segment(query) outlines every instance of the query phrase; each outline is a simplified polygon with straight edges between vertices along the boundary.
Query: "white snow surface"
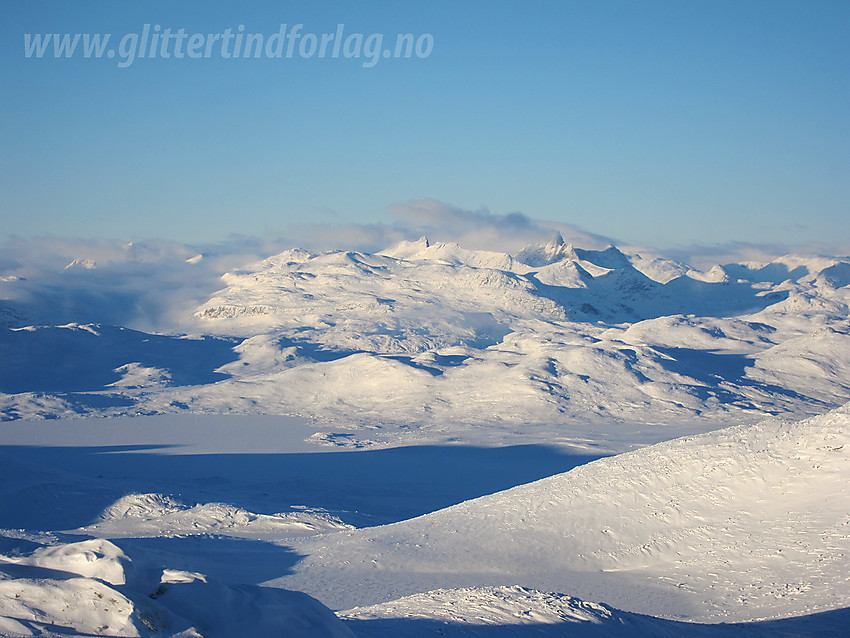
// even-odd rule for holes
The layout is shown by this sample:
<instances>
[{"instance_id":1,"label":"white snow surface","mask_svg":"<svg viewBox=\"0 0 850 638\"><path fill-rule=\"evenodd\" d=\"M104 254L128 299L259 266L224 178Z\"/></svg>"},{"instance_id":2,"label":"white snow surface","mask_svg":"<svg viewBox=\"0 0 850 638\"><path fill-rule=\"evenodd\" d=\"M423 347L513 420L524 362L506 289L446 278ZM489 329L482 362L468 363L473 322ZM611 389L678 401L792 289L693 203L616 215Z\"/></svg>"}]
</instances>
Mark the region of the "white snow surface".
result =
<instances>
[{"instance_id":1,"label":"white snow surface","mask_svg":"<svg viewBox=\"0 0 850 638\"><path fill-rule=\"evenodd\" d=\"M0 334L0 344L10 365L0 372L0 419L191 412L306 416L329 424L330 433L369 431L354 438L375 446L452 440L457 425L474 426L488 442L581 441L583 431L597 423L650 426L701 423L703 429L752 421L767 413L805 418L850 401L850 259L788 255L772 262L719 265L704 272L676 262L609 249L587 250L565 244L558 236L549 245L531 246L515 255L476 250L420 239L373 254L343 251L315 254L295 248L222 275L222 288L181 319L179 326L196 336L152 335L123 327L79 321L12 325ZM28 306L14 303L16 286L34 285L30 281L4 281L8 317L26 314ZM75 271L74 277L94 277L98 269ZM78 364L71 368L57 353L65 353ZM102 280L89 280L95 294ZM34 315L50 317L46 307Z\"/></svg>"},{"instance_id":2,"label":"white snow surface","mask_svg":"<svg viewBox=\"0 0 850 638\"><path fill-rule=\"evenodd\" d=\"M850 542L850 409L850 405L796 423L778 419L681 438L584 464L575 469L393 524L355 530L332 516L303 508L291 516L255 515L241 508L219 504L189 506L163 493L130 493L105 506L93 524L73 531L92 538L75 542L63 533L0 529L0 635L232 636L273 634L285 626L292 636L490 636L563 635L612 636L841 635L848 619L843 610L850 591L846 571ZM64 521L98 493L93 480L6 459L2 485L7 512L39 507L37 493L67 505L52 516ZM289 568L276 550L299 557ZM343 474L336 485L358 488ZM342 611L337 618L316 600ZM158 454L140 454L156 465ZM238 499L241 488L235 485L228 493ZM363 452L341 453L352 460ZM401 474L382 478L397 483Z\"/></svg>"},{"instance_id":3,"label":"white snow surface","mask_svg":"<svg viewBox=\"0 0 850 638\"><path fill-rule=\"evenodd\" d=\"M0 414L4 419L89 415L153 414L182 411L307 415L343 427L381 426L386 432L369 437L372 442L446 440L446 421L489 428L491 438L512 437L518 425L543 426L547 437L571 436L569 423L611 422L653 424L690 421L744 423L764 413L803 416L821 413L850 399L850 288L850 260L789 255L768 263L727 264L703 271L657 257L625 254L615 247L591 251L567 245L559 235L547 245L531 246L513 256L429 241L405 242L377 254L338 250L317 255L295 248L222 275L223 288L181 319L180 327L196 335L194 340L81 321L14 325L2 330L0 344L17 373L0 372ZM5 314L49 316L48 307L75 307L73 303L47 305L37 312L13 300L31 292L32 281L4 280ZM114 283L97 269L73 271L108 300ZM87 361L71 370L57 352Z\"/></svg>"},{"instance_id":4,"label":"white snow surface","mask_svg":"<svg viewBox=\"0 0 850 638\"><path fill-rule=\"evenodd\" d=\"M574 597L513 586L509 587L483 587L440 590L408 596L391 602L368 607L360 607L338 614L362 637L422 638L435 636L464 637L516 636L553 637L569 636L591 638L626 638L630 636L675 637L704 637L760 636L775 638L779 636L817 636L841 635L846 627L846 617L841 613L827 613L812 617L779 621L712 625L670 621L617 610L602 604L586 602Z\"/></svg>"},{"instance_id":5,"label":"white snow surface","mask_svg":"<svg viewBox=\"0 0 850 638\"><path fill-rule=\"evenodd\" d=\"M60 257L30 269L3 263L0 276L0 636L434 636L840 636L848 625L850 350L850 258L789 255L771 261L718 264L703 271L647 253L584 249L557 238L511 255L419 239L375 253L291 249L250 265L189 247L159 253L127 245L118 257Z\"/></svg>"},{"instance_id":6,"label":"white snow surface","mask_svg":"<svg viewBox=\"0 0 850 638\"><path fill-rule=\"evenodd\" d=\"M310 593L335 608L369 605L439 588L518 584L536 589L563 592L644 614L709 622L755 620L843 607L850 595L847 568L850 545L850 406L824 415L793 423L773 420L680 439L589 463L570 471L393 525L301 540L293 546L309 557L299 564L294 574L275 582Z\"/></svg>"},{"instance_id":7,"label":"white snow surface","mask_svg":"<svg viewBox=\"0 0 850 638\"><path fill-rule=\"evenodd\" d=\"M223 503L208 503L188 506L170 497L159 494L128 494L105 509L96 523L74 530L75 532L112 538L129 537L165 537L183 534L224 534L231 537L259 539L316 534L354 528L327 512L305 510L268 515L254 513Z\"/></svg>"},{"instance_id":8,"label":"white snow surface","mask_svg":"<svg viewBox=\"0 0 850 638\"><path fill-rule=\"evenodd\" d=\"M228 585L199 573L170 569L158 569L156 565L133 560L110 541L97 539L40 547L28 556L0 556L0 636L173 636L183 638L261 636L278 634L284 627L287 636L300 637L322 636L346 638L354 636L329 610L308 596L295 592L244 585Z\"/></svg>"}]
</instances>

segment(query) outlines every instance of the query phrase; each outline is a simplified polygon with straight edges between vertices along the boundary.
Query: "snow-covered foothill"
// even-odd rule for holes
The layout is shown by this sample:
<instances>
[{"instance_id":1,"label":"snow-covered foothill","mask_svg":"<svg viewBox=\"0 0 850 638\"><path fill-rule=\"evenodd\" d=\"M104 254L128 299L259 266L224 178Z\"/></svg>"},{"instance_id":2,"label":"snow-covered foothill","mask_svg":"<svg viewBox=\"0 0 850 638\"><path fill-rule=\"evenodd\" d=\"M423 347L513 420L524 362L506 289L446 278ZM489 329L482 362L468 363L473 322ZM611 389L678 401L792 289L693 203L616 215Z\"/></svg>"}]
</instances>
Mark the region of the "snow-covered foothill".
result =
<instances>
[{"instance_id":1,"label":"snow-covered foothill","mask_svg":"<svg viewBox=\"0 0 850 638\"><path fill-rule=\"evenodd\" d=\"M217 534L230 537L251 538L276 538L318 534L354 528L327 512L303 508L295 511L270 515L253 513L224 503L210 503L188 506L171 497L160 494L131 494L122 497L103 511L97 522L73 531L108 538L135 537L168 537L178 535Z\"/></svg>"},{"instance_id":2,"label":"snow-covered foothill","mask_svg":"<svg viewBox=\"0 0 850 638\"><path fill-rule=\"evenodd\" d=\"M668 620L621 611L602 604L590 602L566 595L539 591L517 586L475 587L433 591L409 596L385 603L343 611L338 614L361 638L429 638L436 636L474 638L488 638L495 636L506 638L548 637L599 638L799 638L803 636L839 636L845 631L848 615L845 610L776 621L742 623L704 624Z\"/></svg>"}]
</instances>

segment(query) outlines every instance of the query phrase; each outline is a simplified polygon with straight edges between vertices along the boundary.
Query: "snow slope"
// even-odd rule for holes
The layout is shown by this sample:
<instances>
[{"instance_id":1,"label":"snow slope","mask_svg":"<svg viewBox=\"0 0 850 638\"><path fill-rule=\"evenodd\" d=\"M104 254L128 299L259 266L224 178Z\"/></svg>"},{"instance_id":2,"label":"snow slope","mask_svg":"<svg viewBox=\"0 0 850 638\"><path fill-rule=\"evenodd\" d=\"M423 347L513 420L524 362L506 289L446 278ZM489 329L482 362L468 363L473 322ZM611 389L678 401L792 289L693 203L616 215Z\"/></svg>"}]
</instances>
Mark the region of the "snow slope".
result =
<instances>
[{"instance_id":1,"label":"snow slope","mask_svg":"<svg viewBox=\"0 0 850 638\"><path fill-rule=\"evenodd\" d=\"M110 541L99 539L49 545L6 532L0 535L3 550L0 554L0 635L31 636L81 635L100 636L171 636L183 638L261 636L278 634L284 627L287 636L302 638L354 636L328 609L304 594L246 585L228 585L198 573L159 567L141 557L130 557Z\"/></svg>"},{"instance_id":2,"label":"snow slope","mask_svg":"<svg viewBox=\"0 0 850 638\"><path fill-rule=\"evenodd\" d=\"M841 635L846 624L847 556L850 551L850 471L847 460L850 405L795 424L776 420L680 439L580 465L573 470L390 525L355 530L318 508L291 508L285 515L255 514L235 504L179 501L174 493L127 492L125 485L171 485L175 491L214 491L236 503L255 496L257 477L239 476L274 467L255 453L229 459L210 453L230 443L196 417L194 454L139 453L122 446L95 448L32 448L25 457L60 460L90 474L90 478L40 467L7 455L3 460L1 521L29 524L31 528L0 531L0 634L91 635L265 635L306 616L303 636L346 635L330 614L298 589L336 608L361 606L339 614L346 629L360 636L495 635L559 635L566 624L574 634L591 636L678 635ZM366 487L375 506L413 495L406 483L418 457L402 453L398 464L371 463L370 484L346 463L326 488L351 502ZM278 507L316 494L308 485L324 479L329 465L297 463L302 483L260 483L275 494ZM99 429L82 421L54 423L55 434L33 422L33 438L70 442L110 431L110 421L102 420ZM145 427L148 449L185 440L191 429ZM461 465L435 468L449 481L469 483L466 457L443 453ZM745 621L796 616L800 618L744 625L697 626L660 620ZM539 457L489 456L501 474L517 470L510 465L539 463ZM132 434L131 422L155 424L156 420L116 420L114 442ZM55 531L82 516L92 522L70 533ZM330 453L337 461L393 451ZM197 472L206 456L216 477ZM180 473L164 472L171 454ZM269 448L282 444L261 429ZM241 427L243 440L259 422ZM486 471L486 455L475 472ZM26 509L46 511L27 516Z\"/></svg>"},{"instance_id":3,"label":"snow slope","mask_svg":"<svg viewBox=\"0 0 850 638\"><path fill-rule=\"evenodd\" d=\"M443 588L519 585L602 601L622 609L663 617L715 622L759 619L809 613L843 607L850 594L846 571L850 545L850 405L828 414L793 423L769 421L671 441L584 465L571 471L394 525L305 539L292 546L307 556L292 574L273 583L305 591L337 609L386 602L401 596Z\"/></svg>"},{"instance_id":4,"label":"snow slope","mask_svg":"<svg viewBox=\"0 0 850 638\"><path fill-rule=\"evenodd\" d=\"M561 637L566 636L587 638L674 637L723 638L732 637L799 638L803 636L839 636L845 634L848 618L847 610L842 610L783 620L731 624L702 624L672 621L620 611L603 604L588 602L569 596L514 587L485 587L439 590L410 596L388 603L341 612L340 617L362 638L390 636L394 638L429 638L435 636L492 638Z\"/></svg>"}]
</instances>

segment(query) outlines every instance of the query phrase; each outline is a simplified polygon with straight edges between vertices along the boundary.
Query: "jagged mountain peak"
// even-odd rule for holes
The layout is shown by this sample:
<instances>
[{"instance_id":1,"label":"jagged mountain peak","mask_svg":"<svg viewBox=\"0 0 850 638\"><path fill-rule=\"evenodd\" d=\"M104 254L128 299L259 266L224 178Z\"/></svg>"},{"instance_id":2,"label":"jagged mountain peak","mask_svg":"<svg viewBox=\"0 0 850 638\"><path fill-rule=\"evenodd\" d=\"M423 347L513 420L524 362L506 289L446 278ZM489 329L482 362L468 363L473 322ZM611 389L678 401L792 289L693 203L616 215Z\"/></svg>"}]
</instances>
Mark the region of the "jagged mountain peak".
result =
<instances>
[{"instance_id":1,"label":"jagged mountain peak","mask_svg":"<svg viewBox=\"0 0 850 638\"><path fill-rule=\"evenodd\" d=\"M96 268L97 264L95 260L86 258L76 258L66 266L65 265L65 270L74 269L85 269L90 270Z\"/></svg>"},{"instance_id":2,"label":"jagged mountain peak","mask_svg":"<svg viewBox=\"0 0 850 638\"><path fill-rule=\"evenodd\" d=\"M513 257L503 252L465 248L454 242L432 242L425 236L416 241L404 241L380 253L380 256L409 261L420 261L424 260L478 268L492 269L510 272L517 270L517 265Z\"/></svg>"},{"instance_id":3,"label":"jagged mountain peak","mask_svg":"<svg viewBox=\"0 0 850 638\"><path fill-rule=\"evenodd\" d=\"M570 261L581 262L592 270L613 270L632 269L633 267L629 257L612 244L603 250L595 250L579 248L565 242L560 232L556 232L552 240L545 244L533 244L528 246L514 256L517 261L534 268L542 268L563 261Z\"/></svg>"},{"instance_id":4,"label":"jagged mountain peak","mask_svg":"<svg viewBox=\"0 0 850 638\"><path fill-rule=\"evenodd\" d=\"M414 241L407 240L403 240L396 244L380 252L379 254L399 259L407 259L422 252L433 245L427 236L423 236Z\"/></svg>"},{"instance_id":5,"label":"jagged mountain peak","mask_svg":"<svg viewBox=\"0 0 850 638\"><path fill-rule=\"evenodd\" d=\"M556 231L552 239L547 244L532 244L527 246L514 256L514 259L528 266L537 268L547 266L563 260L574 260L578 259L575 250L571 244L567 244L560 232Z\"/></svg>"},{"instance_id":6,"label":"jagged mountain peak","mask_svg":"<svg viewBox=\"0 0 850 638\"><path fill-rule=\"evenodd\" d=\"M567 245L560 231L556 231L554 236L552 240L547 244L555 247Z\"/></svg>"}]
</instances>

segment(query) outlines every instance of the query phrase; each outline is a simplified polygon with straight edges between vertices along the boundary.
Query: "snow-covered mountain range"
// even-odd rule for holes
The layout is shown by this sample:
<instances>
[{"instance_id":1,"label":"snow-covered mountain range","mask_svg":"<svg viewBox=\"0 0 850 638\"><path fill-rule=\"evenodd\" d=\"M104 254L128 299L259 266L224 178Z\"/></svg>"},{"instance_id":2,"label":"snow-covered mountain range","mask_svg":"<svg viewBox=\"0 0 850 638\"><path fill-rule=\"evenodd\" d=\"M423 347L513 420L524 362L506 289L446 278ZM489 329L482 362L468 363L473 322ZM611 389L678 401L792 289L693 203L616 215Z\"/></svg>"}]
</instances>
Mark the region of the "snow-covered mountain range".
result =
<instances>
[{"instance_id":1,"label":"snow-covered mountain range","mask_svg":"<svg viewBox=\"0 0 850 638\"><path fill-rule=\"evenodd\" d=\"M40 635L225 637L285 633L294 636L557 636L840 636L847 628L850 509L850 258L787 256L763 262L729 263L701 269L655 256L571 246L558 237L509 255L420 239L377 252L290 250L250 263L182 250L156 255L128 245L104 261L82 255L59 265L0 263L0 636Z\"/></svg>"},{"instance_id":2,"label":"snow-covered mountain range","mask_svg":"<svg viewBox=\"0 0 850 638\"><path fill-rule=\"evenodd\" d=\"M484 425L510 437L513 425L541 425L557 438L560 425L599 420L658 424L697 419L734 423L767 413L800 417L825 411L850 399L850 259L787 256L771 262L717 265L704 272L672 261L624 254L616 248L585 250L569 246L558 236L547 245L530 246L515 255L466 249L451 243L405 242L376 254L343 251L315 254L295 249L223 274L219 290L180 317L178 329L155 335L101 322L78 322L89 313L75 310L76 297L55 312L66 323L47 322L50 291L31 292L27 303L15 302L14 289L28 282L6 281L6 325L0 334L4 365L0 369L0 413L6 418L168 413L179 411L294 414L319 417L337 429L367 423L393 432L369 437L373 443L415 428L419 440L439 440L444 422ZM75 281L91 281L85 295L117 304L114 280L94 266L73 265ZM40 316L37 325L11 317Z\"/></svg>"}]
</instances>

